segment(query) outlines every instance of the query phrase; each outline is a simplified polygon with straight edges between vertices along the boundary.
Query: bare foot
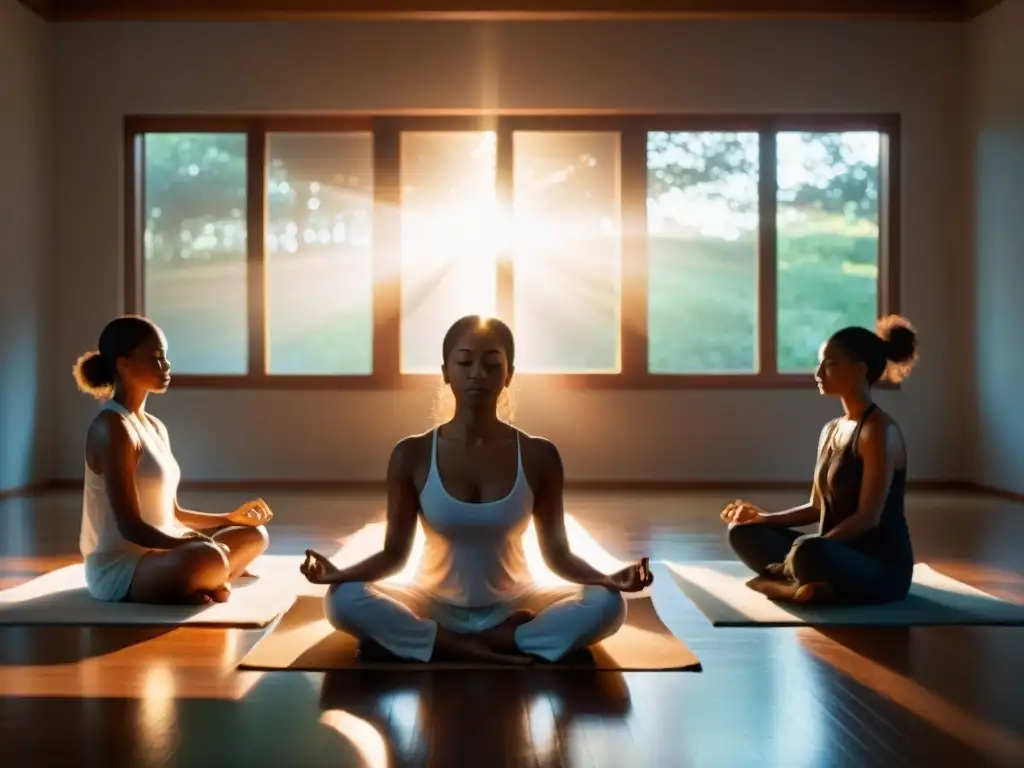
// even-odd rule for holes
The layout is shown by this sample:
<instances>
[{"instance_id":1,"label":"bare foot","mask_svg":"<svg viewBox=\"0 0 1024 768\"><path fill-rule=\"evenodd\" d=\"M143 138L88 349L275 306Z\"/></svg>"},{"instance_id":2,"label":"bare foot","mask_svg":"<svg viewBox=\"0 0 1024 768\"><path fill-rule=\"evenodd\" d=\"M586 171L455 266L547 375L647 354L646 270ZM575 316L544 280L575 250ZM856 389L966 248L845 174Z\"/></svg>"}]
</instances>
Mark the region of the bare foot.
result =
<instances>
[{"instance_id":1,"label":"bare foot","mask_svg":"<svg viewBox=\"0 0 1024 768\"><path fill-rule=\"evenodd\" d=\"M510 615L500 624L478 634L481 640L494 651L499 653L517 655L524 655L519 649L515 641L515 632L518 627L534 619L536 614L527 610L519 610Z\"/></svg>"},{"instance_id":2,"label":"bare foot","mask_svg":"<svg viewBox=\"0 0 1024 768\"><path fill-rule=\"evenodd\" d=\"M777 579L769 577L757 577L747 582L748 588L763 594L771 600L780 601L792 601L799 587L795 582L781 581Z\"/></svg>"},{"instance_id":3,"label":"bare foot","mask_svg":"<svg viewBox=\"0 0 1024 768\"><path fill-rule=\"evenodd\" d=\"M521 666L531 665L532 661L529 657L521 654L500 653L492 649L477 635L461 635L438 626L432 661L464 661Z\"/></svg>"},{"instance_id":4,"label":"bare foot","mask_svg":"<svg viewBox=\"0 0 1024 768\"><path fill-rule=\"evenodd\" d=\"M796 603L820 603L827 602L831 599L832 595L831 589L826 583L819 582L800 585L793 596L792 600Z\"/></svg>"},{"instance_id":5,"label":"bare foot","mask_svg":"<svg viewBox=\"0 0 1024 768\"><path fill-rule=\"evenodd\" d=\"M207 593L212 601L218 603L224 603L230 598L231 592L230 584L224 584L224 585Z\"/></svg>"}]
</instances>

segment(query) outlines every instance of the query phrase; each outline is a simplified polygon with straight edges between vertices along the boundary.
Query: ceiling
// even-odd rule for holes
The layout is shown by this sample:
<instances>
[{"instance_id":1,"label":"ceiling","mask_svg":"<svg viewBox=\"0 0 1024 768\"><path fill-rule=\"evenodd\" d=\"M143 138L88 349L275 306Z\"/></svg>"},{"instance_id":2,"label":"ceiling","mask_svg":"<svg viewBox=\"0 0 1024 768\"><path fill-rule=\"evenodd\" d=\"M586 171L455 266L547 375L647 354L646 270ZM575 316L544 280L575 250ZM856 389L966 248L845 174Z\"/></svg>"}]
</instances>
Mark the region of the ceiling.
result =
<instances>
[{"instance_id":1,"label":"ceiling","mask_svg":"<svg viewBox=\"0 0 1024 768\"><path fill-rule=\"evenodd\" d=\"M962 22L997 5L1003 0L20 0L23 4L51 22L97 21L266 20L343 18L380 19L439 18L553 20L563 19L756 18L926 19Z\"/></svg>"}]
</instances>

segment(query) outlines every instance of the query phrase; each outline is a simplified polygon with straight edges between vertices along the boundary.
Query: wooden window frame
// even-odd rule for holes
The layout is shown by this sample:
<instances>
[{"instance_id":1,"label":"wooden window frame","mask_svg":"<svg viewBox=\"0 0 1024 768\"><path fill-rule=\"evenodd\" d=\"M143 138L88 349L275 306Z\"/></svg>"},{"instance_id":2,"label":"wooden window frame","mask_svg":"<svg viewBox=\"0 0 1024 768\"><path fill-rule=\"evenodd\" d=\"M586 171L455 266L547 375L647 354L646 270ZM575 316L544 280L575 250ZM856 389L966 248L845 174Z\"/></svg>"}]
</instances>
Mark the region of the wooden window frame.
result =
<instances>
[{"instance_id":1,"label":"wooden window frame","mask_svg":"<svg viewBox=\"0 0 1024 768\"><path fill-rule=\"evenodd\" d=\"M512 201L512 138L515 131L618 132L620 136L620 187L623 266L620 315L621 371L616 373L516 373L517 380L557 387L620 390L731 389L806 389L811 375L777 371L776 133L782 131L822 132L877 131L881 133L879 193L878 315L900 312L900 166L901 120L899 114L580 114L464 113L460 114L390 114L370 116L127 116L124 125L125 312L144 313L143 246L144 167L141 138L147 133L202 132L244 132L247 136L247 212L248 373L240 375L175 375L175 388L398 390L437 387L438 375L400 373L401 305L400 139L403 132L494 130L497 138L496 191L501 201ZM720 131L760 133L758 279L758 372L720 374L652 374L647 371L647 133L653 131ZM285 132L316 133L373 132L374 197L373 254L373 371L368 375L282 375L267 373L266 275L264 270L265 188L268 134ZM505 252L498 258L498 314L513 325L514 260Z\"/></svg>"}]
</instances>

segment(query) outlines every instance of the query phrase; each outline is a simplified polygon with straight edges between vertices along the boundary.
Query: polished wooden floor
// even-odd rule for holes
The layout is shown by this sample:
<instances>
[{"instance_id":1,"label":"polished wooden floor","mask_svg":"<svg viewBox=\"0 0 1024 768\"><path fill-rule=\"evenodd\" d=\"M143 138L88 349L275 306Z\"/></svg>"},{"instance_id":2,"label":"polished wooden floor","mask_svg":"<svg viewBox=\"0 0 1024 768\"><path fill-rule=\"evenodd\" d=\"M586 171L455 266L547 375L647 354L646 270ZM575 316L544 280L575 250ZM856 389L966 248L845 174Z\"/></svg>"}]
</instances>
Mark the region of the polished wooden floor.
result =
<instances>
[{"instance_id":1,"label":"polished wooden floor","mask_svg":"<svg viewBox=\"0 0 1024 768\"><path fill-rule=\"evenodd\" d=\"M506 766L821 766L1024 765L1024 629L963 627L820 631L804 629L714 629L688 602L665 620L703 660L701 673L414 673L362 672L330 676L292 672L237 672L234 667L261 632L217 629L0 628L0 766L214 766ZM981 496L913 495L910 518L919 558L958 578L1008 598L1024 599L1024 506ZM656 559L716 559L727 555L717 513L727 494L577 495L570 496L569 509L610 553L622 559L647 554ZM76 559L80 499L72 493L0 501L0 587L8 587ZM308 546L333 547L379 512L378 496L267 494L276 512L270 553L295 554ZM183 500L195 509L228 509L245 499L232 494L192 494ZM802 494L752 495L766 506L798 503Z\"/></svg>"}]
</instances>

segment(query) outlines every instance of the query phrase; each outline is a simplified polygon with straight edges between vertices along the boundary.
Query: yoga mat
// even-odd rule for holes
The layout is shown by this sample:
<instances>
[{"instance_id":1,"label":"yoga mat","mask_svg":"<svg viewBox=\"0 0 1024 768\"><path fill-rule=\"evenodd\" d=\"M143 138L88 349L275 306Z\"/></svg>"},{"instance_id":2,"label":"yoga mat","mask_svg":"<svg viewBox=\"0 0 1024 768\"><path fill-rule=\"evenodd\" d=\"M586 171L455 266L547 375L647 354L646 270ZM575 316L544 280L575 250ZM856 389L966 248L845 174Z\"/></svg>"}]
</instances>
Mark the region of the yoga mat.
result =
<instances>
[{"instance_id":1,"label":"yoga mat","mask_svg":"<svg viewBox=\"0 0 1024 768\"><path fill-rule=\"evenodd\" d=\"M239 664L240 669L265 670L326 671L357 669L394 669L427 671L451 669L501 669L523 671L539 669L594 670L680 670L699 671L700 663L696 656L669 631L657 614L650 598L628 599L627 623L613 636L591 648L593 663L541 664L523 667L463 662L360 661L357 657L358 640L348 634L334 630L323 617L322 599L301 595L295 603L250 651Z\"/></svg>"},{"instance_id":2,"label":"yoga mat","mask_svg":"<svg viewBox=\"0 0 1024 768\"><path fill-rule=\"evenodd\" d=\"M301 558L264 556L250 568L260 578L242 578L233 585L233 592L228 602L204 606L163 606L127 603L113 603L94 600L86 590L84 564L77 564L46 573L18 586L0 591L0 625L75 625L82 626L117 625L158 626L175 625L256 628L264 627L289 608L295 600L296 591L285 571L297 571Z\"/></svg>"},{"instance_id":3,"label":"yoga mat","mask_svg":"<svg viewBox=\"0 0 1024 768\"><path fill-rule=\"evenodd\" d=\"M869 606L799 606L775 602L745 585L755 575L739 561L708 561L684 564L668 563L668 572L682 591L716 627L756 626L763 627L796 626L928 626L949 625L1024 625L1024 605L1002 600L940 573L923 563L915 565L913 582L909 596L902 602Z\"/></svg>"}]
</instances>

